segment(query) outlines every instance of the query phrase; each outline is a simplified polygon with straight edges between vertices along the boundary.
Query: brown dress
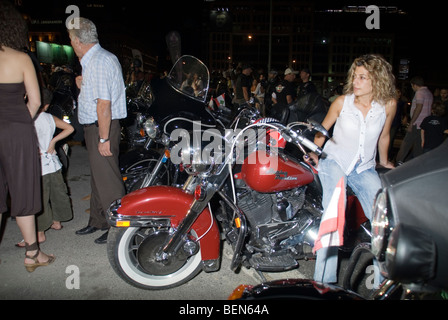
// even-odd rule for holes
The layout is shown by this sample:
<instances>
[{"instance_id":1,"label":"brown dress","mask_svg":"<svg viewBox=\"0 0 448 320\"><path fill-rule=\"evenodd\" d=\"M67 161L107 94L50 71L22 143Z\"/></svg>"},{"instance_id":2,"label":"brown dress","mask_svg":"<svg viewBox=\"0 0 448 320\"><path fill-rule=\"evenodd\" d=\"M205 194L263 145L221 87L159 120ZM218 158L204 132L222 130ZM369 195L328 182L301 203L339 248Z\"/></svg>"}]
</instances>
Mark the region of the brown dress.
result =
<instances>
[{"instance_id":1,"label":"brown dress","mask_svg":"<svg viewBox=\"0 0 448 320\"><path fill-rule=\"evenodd\" d=\"M7 196L8 190L11 198L11 216L26 216L35 214L41 211L42 204L41 197L41 172L38 147L38 143L34 124L24 100L25 92L25 88L24 83L0 83L0 213L7 211Z\"/></svg>"}]
</instances>

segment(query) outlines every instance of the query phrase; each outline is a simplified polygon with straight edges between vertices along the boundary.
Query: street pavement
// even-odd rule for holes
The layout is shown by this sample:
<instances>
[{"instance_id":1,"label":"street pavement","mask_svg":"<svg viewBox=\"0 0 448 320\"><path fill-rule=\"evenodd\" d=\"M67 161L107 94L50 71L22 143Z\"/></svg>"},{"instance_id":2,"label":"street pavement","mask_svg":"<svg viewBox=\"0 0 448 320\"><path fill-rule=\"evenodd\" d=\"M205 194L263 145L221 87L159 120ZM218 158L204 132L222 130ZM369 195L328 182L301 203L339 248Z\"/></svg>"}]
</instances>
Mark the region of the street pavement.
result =
<instances>
[{"instance_id":1,"label":"street pavement","mask_svg":"<svg viewBox=\"0 0 448 320\"><path fill-rule=\"evenodd\" d=\"M42 251L57 256L53 265L37 268L33 273L28 273L24 266L25 249L17 248L14 244L20 241L22 237L16 222L4 214L0 243L0 300L163 300L225 300L239 284L259 284L263 280L252 270L243 268L237 273L230 270L231 249L225 244L220 270L212 273L202 272L191 281L177 288L153 291L136 288L128 284L116 275L109 263L105 244L95 244L94 240L103 233L99 231L88 235L76 235L75 231L86 226L89 218L85 210L89 208L89 200L81 200L90 193L90 171L86 148L79 145L70 146L71 151L67 181L73 208L73 220L63 223L63 229L58 231L50 229L46 233L46 241L40 245ZM314 261L301 262L301 267L297 270L287 272L263 275L268 280L287 278L310 278L314 267Z\"/></svg>"}]
</instances>

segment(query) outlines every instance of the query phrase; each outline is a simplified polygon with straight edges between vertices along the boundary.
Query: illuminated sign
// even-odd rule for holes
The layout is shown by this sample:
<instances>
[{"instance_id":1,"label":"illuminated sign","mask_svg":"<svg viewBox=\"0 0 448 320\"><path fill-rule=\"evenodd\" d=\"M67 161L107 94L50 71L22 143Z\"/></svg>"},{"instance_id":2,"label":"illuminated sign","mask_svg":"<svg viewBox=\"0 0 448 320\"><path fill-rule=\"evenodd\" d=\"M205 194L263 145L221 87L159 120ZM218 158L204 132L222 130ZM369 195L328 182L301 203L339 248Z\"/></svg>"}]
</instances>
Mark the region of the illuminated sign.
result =
<instances>
[{"instance_id":1,"label":"illuminated sign","mask_svg":"<svg viewBox=\"0 0 448 320\"><path fill-rule=\"evenodd\" d=\"M41 63L52 63L61 65L66 64L71 64L74 59L74 52L72 47L67 45L59 45L59 44L36 41L36 51L38 59Z\"/></svg>"}]
</instances>

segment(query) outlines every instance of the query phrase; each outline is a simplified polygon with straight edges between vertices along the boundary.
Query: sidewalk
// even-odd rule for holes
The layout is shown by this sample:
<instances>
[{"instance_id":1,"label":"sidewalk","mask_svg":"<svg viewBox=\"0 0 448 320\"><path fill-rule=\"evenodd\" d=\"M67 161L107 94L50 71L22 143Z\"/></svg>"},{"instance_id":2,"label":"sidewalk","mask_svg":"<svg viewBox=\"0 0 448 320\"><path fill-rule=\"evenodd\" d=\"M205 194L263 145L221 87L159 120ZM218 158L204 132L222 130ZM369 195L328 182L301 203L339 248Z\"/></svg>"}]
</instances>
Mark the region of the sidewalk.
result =
<instances>
[{"instance_id":1,"label":"sidewalk","mask_svg":"<svg viewBox=\"0 0 448 320\"><path fill-rule=\"evenodd\" d=\"M177 299L182 300L219 300L226 299L233 289L242 283L249 284L257 284L260 280L243 271L237 274L230 270L228 258L223 257L220 271L208 274L201 272L195 279L180 287L167 290L149 291L136 288L126 283L116 275L109 264L106 251L106 245L95 244L94 240L101 235L101 231L88 235L79 236L74 233L87 225L89 215L85 211L89 206L89 201L81 199L90 193L90 171L86 148L75 144L71 149L69 168L67 178L73 206L74 216L73 220L63 223L63 229L58 231L50 229L46 233L47 240L39 246L46 253L56 255L56 260L52 265L38 268L32 273L28 273L24 266L24 249L18 248L14 246L22 237L17 224L8 217L4 227L4 232L0 241L0 300L15 299L13 300L30 299L96 300L100 299L113 300L119 299L132 300L140 300L144 299L159 300Z\"/></svg>"}]
</instances>

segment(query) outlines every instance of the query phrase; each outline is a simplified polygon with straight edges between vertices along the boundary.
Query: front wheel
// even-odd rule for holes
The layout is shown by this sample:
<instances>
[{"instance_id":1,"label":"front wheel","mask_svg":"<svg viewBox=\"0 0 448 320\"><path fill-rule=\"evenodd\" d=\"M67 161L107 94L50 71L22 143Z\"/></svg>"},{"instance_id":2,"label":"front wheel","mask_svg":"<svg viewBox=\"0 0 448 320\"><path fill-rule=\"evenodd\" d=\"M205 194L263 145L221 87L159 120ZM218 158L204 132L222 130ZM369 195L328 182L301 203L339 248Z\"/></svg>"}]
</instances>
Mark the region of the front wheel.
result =
<instances>
[{"instance_id":1,"label":"front wheel","mask_svg":"<svg viewBox=\"0 0 448 320\"><path fill-rule=\"evenodd\" d=\"M201 271L202 263L201 250L199 249L197 253L188 257L181 253L172 257L167 260L159 261L156 256L160 249L166 242L170 235L170 229L164 229L129 227L131 228L111 228L109 232L107 250L109 261L115 272L124 280L134 286L139 288L156 290L159 289L166 289L178 286L189 281Z\"/></svg>"}]
</instances>

